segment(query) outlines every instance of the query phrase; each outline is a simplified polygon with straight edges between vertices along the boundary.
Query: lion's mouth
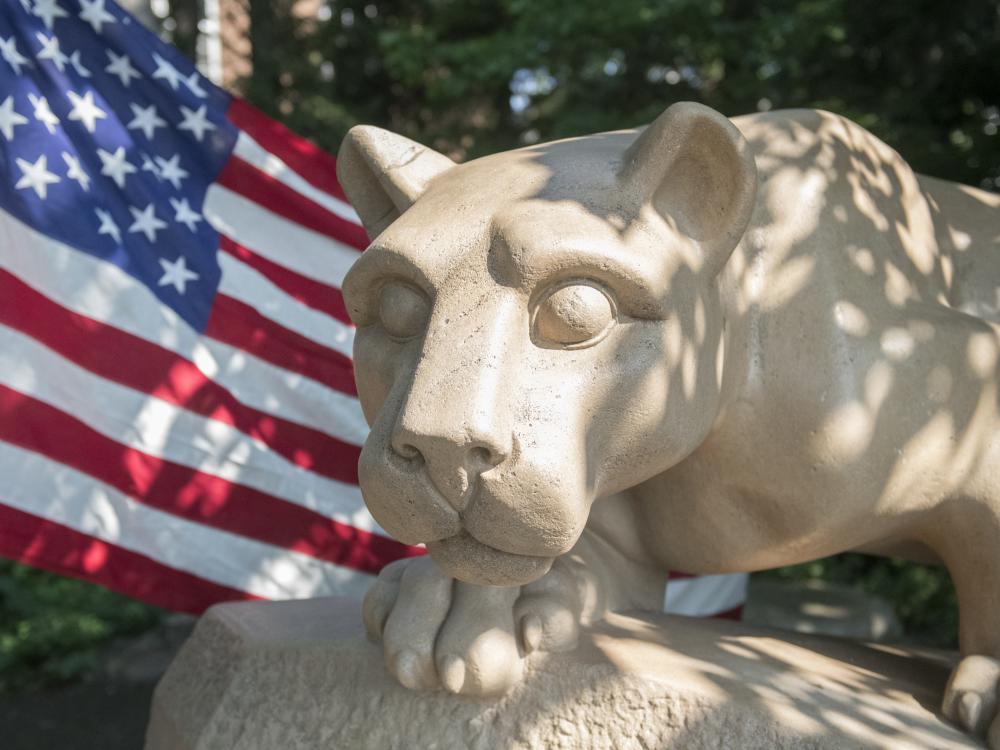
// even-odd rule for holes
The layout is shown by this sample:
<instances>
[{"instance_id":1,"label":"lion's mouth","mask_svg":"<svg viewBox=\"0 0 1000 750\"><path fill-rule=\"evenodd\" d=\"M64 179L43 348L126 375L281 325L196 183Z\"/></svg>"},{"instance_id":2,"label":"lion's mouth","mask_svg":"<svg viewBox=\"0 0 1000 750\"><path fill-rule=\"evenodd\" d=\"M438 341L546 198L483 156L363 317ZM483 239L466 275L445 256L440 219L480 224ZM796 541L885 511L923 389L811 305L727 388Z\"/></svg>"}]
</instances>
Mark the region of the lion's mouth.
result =
<instances>
[{"instance_id":1,"label":"lion's mouth","mask_svg":"<svg viewBox=\"0 0 1000 750\"><path fill-rule=\"evenodd\" d=\"M428 551L441 568L454 578L478 585L507 586L525 585L536 580L548 572L554 558L520 554L503 551L479 541L465 530L458 534L442 540L426 543Z\"/></svg>"}]
</instances>

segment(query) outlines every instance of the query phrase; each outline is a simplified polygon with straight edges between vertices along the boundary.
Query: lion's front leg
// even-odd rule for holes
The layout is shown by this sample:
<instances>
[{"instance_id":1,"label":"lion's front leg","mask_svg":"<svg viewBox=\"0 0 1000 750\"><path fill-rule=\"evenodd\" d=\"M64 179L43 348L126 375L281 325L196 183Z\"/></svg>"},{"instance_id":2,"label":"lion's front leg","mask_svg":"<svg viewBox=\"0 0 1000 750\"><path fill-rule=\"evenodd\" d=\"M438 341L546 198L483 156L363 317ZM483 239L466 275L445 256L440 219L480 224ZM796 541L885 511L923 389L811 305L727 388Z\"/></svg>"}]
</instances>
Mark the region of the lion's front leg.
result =
<instances>
[{"instance_id":1,"label":"lion's front leg","mask_svg":"<svg viewBox=\"0 0 1000 750\"><path fill-rule=\"evenodd\" d=\"M567 651L575 648L580 625L602 618L609 611L636 608L660 609L667 572L658 570L631 546L636 538L627 533L630 521L620 515L625 509L602 504L572 551L556 559L550 571L536 582L520 587L479 586L453 579L442 571L430 556L401 560L386 566L364 600L364 622L370 638L382 641L387 669L404 686L416 689L442 688L457 694L485 696L503 693L522 679L531 653Z\"/></svg>"}]
</instances>

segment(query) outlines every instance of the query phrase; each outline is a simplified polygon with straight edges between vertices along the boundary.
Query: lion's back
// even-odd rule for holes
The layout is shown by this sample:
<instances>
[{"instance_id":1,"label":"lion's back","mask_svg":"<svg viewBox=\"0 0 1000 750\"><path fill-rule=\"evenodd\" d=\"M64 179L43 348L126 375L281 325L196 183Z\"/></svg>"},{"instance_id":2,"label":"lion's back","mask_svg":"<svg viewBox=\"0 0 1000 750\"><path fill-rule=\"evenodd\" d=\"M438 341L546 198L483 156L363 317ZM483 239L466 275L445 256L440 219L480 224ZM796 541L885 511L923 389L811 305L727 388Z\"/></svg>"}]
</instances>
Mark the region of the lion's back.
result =
<instances>
[{"instance_id":1,"label":"lion's back","mask_svg":"<svg viewBox=\"0 0 1000 750\"><path fill-rule=\"evenodd\" d=\"M1000 195L952 182L921 176L920 181L929 200L934 218L939 246L952 260L954 270L949 301L955 307L967 313L1000 324Z\"/></svg>"},{"instance_id":2,"label":"lion's back","mask_svg":"<svg viewBox=\"0 0 1000 750\"><path fill-rule=\"evenodd\" d=\"M754 223L757 228L756 245L748 251L766 251L772 264L808 257L829 281L838 277L845 293L882 291L895 306L909 301L938 302L986 318L1000 321L1000 197L958 184L917 175L899 154L869 131L841 116L824 111L803 109L769 112L733 118L754 151L760 175L760 190Z\"/></svg>"}]
</instances>

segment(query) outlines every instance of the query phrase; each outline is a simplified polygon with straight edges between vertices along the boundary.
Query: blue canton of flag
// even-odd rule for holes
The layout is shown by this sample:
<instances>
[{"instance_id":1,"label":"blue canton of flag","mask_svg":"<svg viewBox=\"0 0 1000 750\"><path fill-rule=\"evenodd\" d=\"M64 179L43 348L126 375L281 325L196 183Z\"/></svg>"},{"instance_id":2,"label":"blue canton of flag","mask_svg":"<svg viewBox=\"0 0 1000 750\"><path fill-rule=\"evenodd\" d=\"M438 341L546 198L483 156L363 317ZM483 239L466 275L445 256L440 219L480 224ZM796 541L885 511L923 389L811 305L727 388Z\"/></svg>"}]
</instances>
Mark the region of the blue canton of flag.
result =
<instances>
[{"instance_id":1,"label":"blue canton of flag","mask_svg":"<svg viewBox=\"0 0 1000 750\"><path fill-rule=\"evenodd\" d=\"M224 165L236 142L237 130L224 116L230 97L207 83L188 61L117 7L100 0L44 0L34 3L7 0L0 5L0 205L32 227L71 246L111 262L138 279L196 329L204 329L219 280L218 233L202 219L206 191Z\"/></svg>"}]
</instances>

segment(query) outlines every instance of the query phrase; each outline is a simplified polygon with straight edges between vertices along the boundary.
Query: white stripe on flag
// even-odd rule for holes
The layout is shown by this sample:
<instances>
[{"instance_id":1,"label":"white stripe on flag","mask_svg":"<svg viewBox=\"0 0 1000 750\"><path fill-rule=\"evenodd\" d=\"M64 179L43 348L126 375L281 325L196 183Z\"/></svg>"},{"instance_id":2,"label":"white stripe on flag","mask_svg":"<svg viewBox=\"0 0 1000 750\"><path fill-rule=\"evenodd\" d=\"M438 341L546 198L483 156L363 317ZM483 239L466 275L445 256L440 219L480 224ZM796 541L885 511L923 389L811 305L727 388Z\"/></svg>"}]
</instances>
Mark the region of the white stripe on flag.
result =
<instances>
[{"instance_id":1,"label":"white stripe on flag","mask_svg":"<svg viewBox=\"0 0 1000 750\"><path fill-rule=\"evenodd\" d=\"M665 594L664 610L674 614L693 616L709 616L730 610L745 603L748 578L747 574L723 574L699 576L669 580Z\"/></svg>"},{"instance_id":2,"label":"white stripe on flag","mask_svg":"<svg viewBox=\"0 0 1000 750\"><path fill-rule=\"evenodd\" d=\"M265 258L286 268L319 282L339 288L347 272L359 256L361 251L281 217L258 204L226 188L214 184L208 188L203 211L205 217L221 233Z\"/></svg>"},{"instance_id":3,"label":"white stripe on flag","mask_svg":"<svg viewBox=\"0 0 1000 750\"><path fill-rule=\"evenodd\" d=\"M354 328L326 314L308 307L286 293L257 271L226 252L219 252L218 256L222 272L219 292L249 305L276 323L351 358L354 335Z\"/></svg>"},{"instance_id":4,"label":"white stripe on flag","mask_svg":"<svg viewBox=\"0 0 1000 750\"><path fill-rule=\"evenodd\" d=\"M0 474L4 479L0 492L0 503L44 518L90 536L151 558L163 564L260 597L278 599L310 597L334 592L361 596L370 584L370 576L299 553L186 520L143 504L88 476L36 453L0 442Z\"/></svg>"},{"instance_id":5,"label":"white stripe on flag","mask_svg":"<svg viewBox=\"0 0 1000 750\"><path fill-rule=\"evenodd\" d=\"M275 366L234 347L201 337L168 307L161 303L146 286L116 266L46 237L4 212L0 212L0 266L53 301L72 311L154 343L191 361L209 378L215 381L246 406L308 426L351 444L362 445L368 433L368 428L357 399L329 388L311 379Z\"/></svg>"},{"instance_id":6,"label":"white stripe on flag","mask_svg":"<svg viewBox=\"0 0 1000 750\"><path fill-rule=\"evenodd\" d=\"M0 324L0 384L50 405L84 422L94 430L126 447L262 491L357 528L385 535L368 513L357 486L323 477L293 464L258 441L249 437L227 424L200 416L159 399L102 378L76 365L22 333Z\"/></svg>"},{"instance_id":7,"label":"white stripe on flag","mask_svg":"<svg viewBox=\"0 0 1000 750\"><path fill-rule=\"evenodd\" d=\"M365 442L369 430L357 398L323 386L317 381L271 364L230 345L204 338L193 360L205 372L197 354L204 354L215 372L211 377L240 401L248 406L313 428L345 442L359 446Z\"/></svg>"},{"instance_id":8,"label":"white stripe on flag","mask_svg":"<svg viewBox=\"0 0 1000 750\"><path fill-rule=\"evenodd\" d=\"M360 226L361 220L352 206L336 197L310 184L278 157L267 151L245 132L240 130L233 154L304 196L344 219Z\"/></svg>"}]
</instances>

